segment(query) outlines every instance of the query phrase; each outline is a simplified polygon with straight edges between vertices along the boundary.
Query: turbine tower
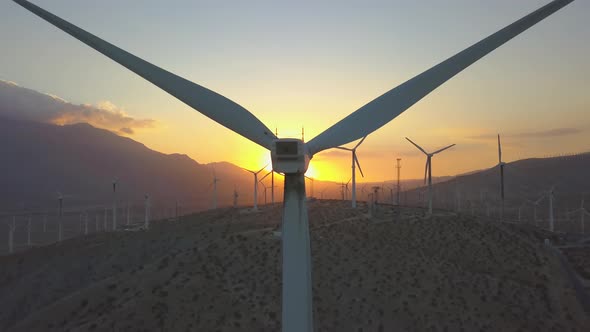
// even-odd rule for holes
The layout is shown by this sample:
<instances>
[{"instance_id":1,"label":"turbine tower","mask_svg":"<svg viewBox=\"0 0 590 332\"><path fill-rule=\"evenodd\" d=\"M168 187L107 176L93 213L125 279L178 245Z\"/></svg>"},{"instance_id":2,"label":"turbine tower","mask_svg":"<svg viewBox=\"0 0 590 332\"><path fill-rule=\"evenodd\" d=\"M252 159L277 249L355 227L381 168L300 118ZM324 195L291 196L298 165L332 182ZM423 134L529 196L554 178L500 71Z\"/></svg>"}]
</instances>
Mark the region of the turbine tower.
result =
<instances>
[{"instance_id":1,"label":"turbine tower","mask_svg":"<svg viewBox=\"0 0 590 332\"><path fill-rule=\"evenodd\" d=\"M432 212L432 202L433 198L432 185L432 164L431 160L434 155L452 147L455 146L455 143L435 151L431 153L426 152L424 149L415 143L407 137L406 138L407 140L422 152L426 155L427 159L426 160L425 172L424 183L428 182L428 212L431 216Z\"/></svg>"},{"instance_id":2,"label":"turbine tower","mask_svg":"<svg viewBox=\"0 0 590 332\"><path fill-rule=\"evenodd\" d=\"M239 196L236 186L234 186L233 199L233 205L234 209L237 208L238 204L238 198Z\"/></svg>"},{"instance_id":3,"label":"turbine tower","mask_svg":"<svg viewBox=\"0 0 590 332\"><path fill-rule=\"evenodd\" d=\"M310 238L306 200L304 174L313 156L322 151L349 143L368 135L388 123L444 83L489 53L574 0L555 0L409 80L383 94L335 124L308 142L296 139L280 139L258 119L243 107L221 95L160 68L125 51L93 35L25 0L13 0L18 4L149 81L211 119L250 140L270 150L274 170L285 175L282 236L282 332L304 332L313 331L312 287Z\"/></svg>"},{"instance_id":4,"label":"turbine tower","mask_svg":"<svg viewBox=\"0 0 590 332\"><path fill-rule=\"evenodd\" d=\"M364 136L353 148L349 148L338 146L337 149L345 150L351 152L351 160L352 174L351 178L352 182L352 188L351 197L352 207L355 208L357 207L356 196L356 176L355 165L358 166L360 172L363 178L364 176L361 167L356 154L356 150L363 142L367 138Z\"/></svg>"},{"instance_id":5,"label":"turbine tower","mask_svg":"<svg viewBox=\"0 0 590 332\"><path fill-rule=\"evenodd\" d=\"M145 194L144 197L144 206L145 210L144 217L144 227L147 231L149 229L150 215L150 196L147 194Z\"/></svg>"},{"instance_id":6,"label":"turbine tower","mask_svg":"<svg viewBox=\"0 0 590 332\"><path fill-rule=\"evenodd\" d=\"M30 247L32 246L31 238L32 222L32 214L33 213L29 214L27 222L27 246Z\"/></svg>"},{"instance_id":7,"label":"turbine tower","mask_svg":"<svg viewBox=\"0 0 590 332\"><path fill-rule=\"evenodd\" d=\"M401 189L400 182L401 161L401 158L397 158L397 166L396 164L397 172L397 196L396 200L398 207L400 204L400 193Z\"/></svg>"},{"instance_id":8,"label":"turbine tower","mask_svg":"<svg viewBox=\"0 0 590 332\"><path fill-rule=\"evenodd\" d=\"M584 206L584 195L582 195L581 202L581 204L579 208L575 210L570 212L571 213L579 213L580 215L580 225L581 233L584 234L585 234L585 220L584 220L586 215L590 216L590 212L587 211Z\"/></svg>"},{"instance_id":9,"label":"turbine tower","mask_svg":"<svg viewBox=\"0 0 590 332\"><path fill-rule=\"evenodd\" d=\"M258 193L257 189L258 185L258 174L264 170L268 165L267 163L266 165L259 170L257 171L247 170L249 169L243 168L243 169L253 174L254 178L254 202L253 209L256 211L258 208L258 202L257 204L258 198Z\"/></svg>"},{"instance_id":10,"label":"turbine tower","mask_svg":"<svg viewBox=\"0 0 590 332\"><path fill-rule=\"evenodd\" d=\"M265 205L267 204L267 189L270 188L271 190L271 203L274 203L274 196L273 198L274 192L274 181L272 180L274 175L274 171L270 171L259 180L259 183L263 185L264 189ZM269 176L270 174L271 176L271 186L269 187L266 186L263 182L264 179Z\"/></svg>"},{"instance_id":11,"label":"turbine tower","mask_svg":"<svg viewBox=\"0 0 590 332\"><path fill-rule=\"evenodd\" d=\"M217 209L217 182L221 181L220 180L220 179L216 177L216 173L214 167L213 169L213 180L209 186L209 188L213 187L213 209Z\"/></svg>"},{"instance_id":12,"label":"turbine tower","mask_svg":"<svg viewBox=\"0 0 590 332\"><path fill-rule=\"evenodd\" d=\"M117 179L114 179L112 183L113 195L113 209L112 214L113 212L113 231L115 231L117 226L117 196L116 198Z\"/></svg>"},{"instance_id":13,"label":"turbine tower","mask_svg":"<svg viewBox=\"0 0 590 332\"><path fill-rule=\"evenodd\" d=\"M63 196L62 194L58 192L58 242L61 242L63 237L62 209L63 205Z\"/></svg>"},{"instance_id":14,"label":"turbine tower","mask_svg":"<svg viewBox=\"0 0 590 332\"><path fill-rule=\"evenodd\" d=\"M501 147L500 136L498 133L498 150L499 164L498 164L500 172L500 183L501 205L501 209L500 220L503 220L504 212L505 199L504 184L504 168L505 164L502 160L502 152Z\"/></svg>"},{"instance_id":15,"label":"turbine tower","mask_svg":"<svg viewBox=\"0 0 590 332\"><path fill-rule=\"evenodd\" d=\"M9 252L11 255L14 251L14 235L16 228L16 216L13 216L12 222L8 224L9 229L8 236L8 244Z\"/></svg>"},{"instance_id":16,"label":"turbine tower","mask_svg":"<svg viewBox=\"0 0 590 332\"><path fill-rule=\"evenodd\" d=\"M540 202L542 201L545 196L545 194L542 194L540 198L539 197L536 201L532 201L527 199L527 203L528 201L533 207L533 220L536 226L537 224L537 207L538 207Z\"/></svg>"},{"instance_id":17,"label":"turbine tower","mask_svg":"<svg viewBox=\"0 0 590 332\"><path fill-rule=\"evenodd\" d=\"M554 211L553 207L554 199L554 185L547 193L549 200L549 227L551 232L554 232Z\"/></svg>"}]
</instances>

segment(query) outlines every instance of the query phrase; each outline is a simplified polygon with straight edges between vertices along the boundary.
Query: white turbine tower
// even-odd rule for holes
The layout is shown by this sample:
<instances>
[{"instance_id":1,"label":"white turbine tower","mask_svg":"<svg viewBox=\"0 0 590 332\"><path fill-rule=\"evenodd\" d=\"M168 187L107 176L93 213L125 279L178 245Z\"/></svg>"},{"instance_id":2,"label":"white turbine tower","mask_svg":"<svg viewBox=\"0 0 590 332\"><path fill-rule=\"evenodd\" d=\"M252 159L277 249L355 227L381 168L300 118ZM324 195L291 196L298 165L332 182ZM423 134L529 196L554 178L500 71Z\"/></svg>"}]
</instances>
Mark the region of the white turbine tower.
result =
<instances>
[{"instance_id":1,"label":"white turbine tower","mask_svg":"<svg viewBox=\"0 0 590 332\"><path fill-rule=\"evenodd\" d=\"M268 165L268 164L257 171L254 171L244 168L243 169L253 174L254 178L254 197L253 201L254 201L253 205L253 209L256 210L258 209L258 189L257 191L258 183L258 174L264 170Z\"/></svg>"},{"instance_id":2,"label":"white turbine tower","mask_svg":"<svg viewBox=\"0 0 590 332\"><path fill-rule=\"evenodd\" d=\"M310 244L304 175L313 156L321 151L346 144L368 135L388 123L438 87L475 62L516 36L568 4L574 0L555 0L411 79L375 99L332 126L307 143L297 139L279 139L258 119L244 108L227 98L149 63L69 23L25 0L13 0L20 5L149 81L218 123L271 151L273 170L285 174L282 237L282 329L286 332L295 331L300 332L313 331L312 289Z\"/></svg>"},{"instance_id":3,"label":"white turbine tower","mask_svg":"<svg viewBox=\"0 0 590 332\"><path fill-rule=\"evenodd\" d=\"M435 151L431 153L426 152L424 149L415 143L407 137L406 138L407 140L427 156L426 161L425 171L424 184L428 183L428 213L432 215L432 203L433 199L432 184L432 162L431 160L434 155L452 147L455 146L455 143Z\"/></svg>"},{"instance_id":4,"label":"white turbine tower","mask_svg":"<svg viewBox=\"0 0 590 332\"><path fill-rule=\"evenodd\" d=\"M358 166L360 172L363 178L364 176L361 167L356 154L356 150L363 142L367 138L364 136L353 148L349 148L338 146L337 149L345 150L351 152L352 175L351 177L352 183L351 200L353 209L357 207L356 200L356 175L355 166Z\"/></svg>"},{"instance_id":5,"label":"white turbine tower","mask_svg":"<svg viewBox=\"0 0 590 332\"><path fill-rule=\"evenodd\" d=\"M537 224L537 207L538 207L540 202L544 199L545 195L544 192L537 200L533 201L527 199L527 203L528 201L533 207L533 220L536 226Z\"/></svg>"}]
</instances>

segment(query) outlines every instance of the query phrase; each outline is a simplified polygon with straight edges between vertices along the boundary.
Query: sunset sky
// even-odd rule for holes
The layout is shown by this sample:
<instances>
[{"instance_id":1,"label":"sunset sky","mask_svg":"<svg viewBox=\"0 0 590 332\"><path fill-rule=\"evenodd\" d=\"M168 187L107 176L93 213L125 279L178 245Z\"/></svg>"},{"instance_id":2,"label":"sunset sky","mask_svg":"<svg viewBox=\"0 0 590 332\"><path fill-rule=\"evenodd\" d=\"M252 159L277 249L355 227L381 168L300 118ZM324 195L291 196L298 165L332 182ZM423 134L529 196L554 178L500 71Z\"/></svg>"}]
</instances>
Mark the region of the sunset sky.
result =
<instances>
[{"instance_id":1,"label":"sunset sky","mask_svg":"<svg viewBox=\"0 0 590 332\"><path fill-rule=\"evenodd\" d=\"M300 137L301 127L305 127L305 140L310 140L334 123L385 92L545 4L548 0L444 1L330 1L316 2L256 1L113 1L37 0L32 2L84 29L152 63L217 92L242 105L282 137ZM402 158L402 178L423 177L425 157L404 139L406 135L429 151L455 142L457 146L433 158L433 176L452 175L492 166L497 163L496 133L502 134L505 161L537 156L590 151L590 50L589 1L578 0L486 56L366 139L357 152L368 182L394 178L394 158ZM266 150L210 120L143 79L10 1L0 2L0 79L62 98L73 104L89 104L115 112L121 111L147 125L134 128L131 137L158 151L184 153L201 163L226 161L252 169L261 167L271 158ZM347 181L350 176L350 154L332 149L314 156L312 173L324 180Z\"/></svg>"}]
</instances>

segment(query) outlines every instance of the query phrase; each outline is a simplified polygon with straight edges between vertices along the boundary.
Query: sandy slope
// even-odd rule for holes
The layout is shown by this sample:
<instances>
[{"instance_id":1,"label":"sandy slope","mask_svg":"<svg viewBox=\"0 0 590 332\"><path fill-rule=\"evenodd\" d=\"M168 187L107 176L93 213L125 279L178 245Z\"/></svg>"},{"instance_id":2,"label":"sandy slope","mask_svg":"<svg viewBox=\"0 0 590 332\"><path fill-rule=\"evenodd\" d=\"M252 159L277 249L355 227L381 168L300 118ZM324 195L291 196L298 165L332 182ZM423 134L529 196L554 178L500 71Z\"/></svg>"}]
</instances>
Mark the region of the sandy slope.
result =
<instances>
[{"instance_id":1,"label":"sandy slope","mask_svg":"<svg viewBox=\"0 0 590 332\"><path fill-rule=\"evenodd\" d=\"M583 331L590 323L577 302L555 259L547 253L534 235L521 228L479 222L470 218L441 212L431 220L422 219L423 210L408 208L397 210L384 209L374 220L338 201L317 201L310 204L312 239L315 326L317 331L437 331ZM49 330L56 331L280 331L281 275L280 242L271 235L280 222L281 207L277 205L254 214L225 210L212 211L186 217L182 222L156 223L150 232L104 234L78 239L0 259L0 330L31 331Z\"/></svg>"}]
</instances>

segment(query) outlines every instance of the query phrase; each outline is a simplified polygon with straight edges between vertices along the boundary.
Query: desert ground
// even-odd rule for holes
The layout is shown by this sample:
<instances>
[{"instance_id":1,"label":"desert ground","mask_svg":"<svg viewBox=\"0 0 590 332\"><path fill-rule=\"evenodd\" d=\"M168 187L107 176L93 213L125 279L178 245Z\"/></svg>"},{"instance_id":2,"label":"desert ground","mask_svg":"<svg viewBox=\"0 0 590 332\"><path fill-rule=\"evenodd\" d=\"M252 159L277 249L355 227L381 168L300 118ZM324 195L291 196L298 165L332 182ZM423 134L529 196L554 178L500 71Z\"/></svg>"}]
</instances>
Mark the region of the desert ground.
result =
<instances>
[{"instance_id":1,"label":"desert ground","mask_svg":"<svg viewBox=\"0 0 590 332\"><path fill-rule=\"evenodd\" d=\"M479 220L475 217L439 210L429 219L422 208L384 206L371 218L364 203L355 211L347 201L316 200L309 203L313 266L314 320L316 331L587 331L590 322L557 258L546 249L542 240L552 235L529 226ZM181 221L153 221L150 231L97 233L0 257L0 331L278 331L281 327L281 240L273 233L280 228L282 205L262 206L258 213L244 209L220 209L184 216ZM588 269L588 248L576 248L576 270Z\"/></svg>"}]
</instances>

